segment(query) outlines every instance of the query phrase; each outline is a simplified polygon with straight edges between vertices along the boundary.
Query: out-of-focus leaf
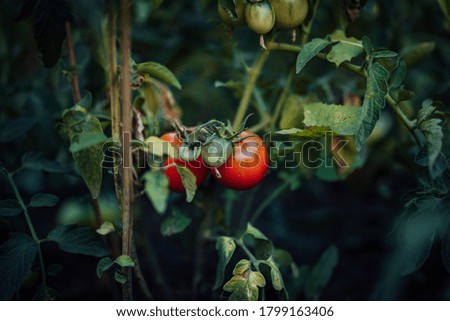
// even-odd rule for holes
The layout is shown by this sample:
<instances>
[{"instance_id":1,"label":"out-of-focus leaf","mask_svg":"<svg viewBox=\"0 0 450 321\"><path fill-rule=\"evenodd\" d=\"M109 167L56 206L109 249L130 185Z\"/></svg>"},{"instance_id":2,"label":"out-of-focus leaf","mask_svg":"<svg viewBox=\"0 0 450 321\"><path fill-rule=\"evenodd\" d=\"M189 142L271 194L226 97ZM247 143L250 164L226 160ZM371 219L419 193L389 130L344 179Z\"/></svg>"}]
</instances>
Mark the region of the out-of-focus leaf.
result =
<instances>
[{"instance_id":1,"label":"out-of-focus leaf","mask_svg":"<svg viewBox=\"0 0 450 321\"><path fill-rule=\"evenodd\" d=\"M191 223L191 218L181 214L175 214L177 215L170 216L165 219L161 224L161 234L166 237L169 236L179 233L185 230Z\"/></svg>"},{"instance_id":2,"label":"out-of-focus leaf","mask_svg":"<svg viewBox=\"0 0 450 321\"><path fill-rule=\"evenodd\" d=\"M186 202L191 202L193 199L197 190L196 177L192 172L192 171L185 167L177 166L176 167L177 171L179 174L186 192Z\"/></svg>"},{"instance_id":3,"label":"out-of-focus leaf","mask_svg":"<svg viewBox=\"0 0 450 321\"><path fill-rule=\"evenodd\" d=\"M401 239L400 240L400 252L402 255L402 274L408 274L415 271L421 267L428 257L435 238L437 220L436 209L440 200L437 198L425 198L409 202L405 209L405 214L409 216L405 223L398 227L400 230Z\"/></svg>"},{"instance_id":4,"label":"out-of-focus leaf","mask_svg":"<svg viewBox=\"0 0 450 321\"><path fill-rule=\"evenodd\" d=\"M390 88L399 88L403 83L406 77L406 73L407 69L405 61L402 57L398 62L397 66L392 72L389 79L389 84Z\"/></svg>"},{"instance_id":5,"label":"out-of-focus leaf","mask_svg":"<svg viewBox=\"0 0 450 321\"><path fill-rule=\"evenodd\" d=\"M34 207L52 207L56 205L58 203L59 199L56 195L45 193L40 193L32 196L29 206Z\"/></svg>"},{"instance_id":6,"label":"out-of-focus leaf","mask_svg":"<svg viewBox=\"0 0 450 321\"><path fill-rule=\"evenodd\" d=\"M430 55L433 51L435 47L435 43L433 42L422 42L404 48L401 53L404 59L405 63L408 68L417 64L423 60Z\"/></svg>"},{"instance_id":7,"label":"out-of-focus leaf","mask_svg":"<svg viewBox=\"0 0 450 321\"><path fill-rule=\"evenodd\" d=\"M156 62L143 62L145 63L136 64L135 66L137 73L141 74L145 76L148 76L164 81L178 89L181 89L182 87L175 75L165 66Z\"/></svg>"},{"instance_id":8,"label":"out-of-focus leaf","mask_svg":"<svg viewBox=\"0 0 450 321\"><path fill-rule=\"evenodd\" d=\"M303 46L301 51L297 57L296 68L296 73L299 74L306 64L320 52L333 42L327 39L316 38L314 39L304 45Z\"/></svg>"},{"instance_id":9,"label":"out-of-focus leaf","mask_svg":"<svg viewBox=\"0 0 450 321\"><path fill-rule=\"evenodd\" d=\"M282 129L299 128L303 122L304 117L303 113L304 113L303 107L305 103L305 101L300 95L290 94L284 102L281 114L279 126L281 130Z\"/></svg>"},{"instance_id":10,"label":"out-of-focus leaf","mask_svg":"<svg viewBox=\"0 0 450 321\"><path fill-rule=\"evenodd\" d=\"M230 301L254 301L258 300L258 287L264 287L266 284L264 277L260 272L254 271L251 270L251 264L249 260L243 259L237 263L233 271L233 276L223 287L224 290L232 293L229 298Z\"/></svg>"},{"instance_id":11,"label":"out-of-focus leaf","mask_svg":"<svg viewBox=\"0 0 450 321\"><path fill-rule=\"evenodd\" d=\"M39 246L32 238L25 234L20 233L16 233L11 236L11 238L4 243L0 245L0 300L4 301L11 300L14 294L18 291L23 280L30 270L35 259Z\"/></svg>"},{"instance_id":12,"label":"out-of-focus leaf","mask_svg":"<svg viewBox=\"0 0 450 321\"><path fill-rule=\"evenodd\" d=\"M175 150L171 143L163 140L155 136L151 136L147 138L146 137L145 143L144 150L149 153L162 157L162 156L167 155L172 158L175 158Z\"/></svg>"},{"instance_id":13,"label":"out-of-focus leaf","mask_svg":"<svg viewBox=\"0 0 450 321\"><path fill-rule=\"evenodd\" d=\"M142 178L145 182L145 186L144 189L147 196L149 198L158 214L164 214L167 208L169 193L169 182L167 177L160 171L147 171Z\"/></svg>"},{"instance_id":14,"label":"out-of-focus leaf","mask_svg":"<svg viewBox=\"0 0 450 321\"><path fill-rule=\"evenodd\" d=\"M19 214L23 211L20 205L17 200L13 199L7 199L5 200L1 200L0 203L0 216L14 216Z\"/></svg>"},{"instance_id":15,"label":"out-of-focus leaf","mask_svg":"<svg viewBox=\"0 0 450 321\"><path fill-rule=\"evenodd\" d=\"M42 60L45 67L49 68L55 65L59 59L61 54L61 46L66 36L65 23L73 20L70 5L68 1L64 0L54 1L56 0L26 0L22 8L19 18L31 18L33 25L33 31L35 40L37 43L38 50L41 55Z\"/></svg>"},{"instance_id":16,"label":"out-of-focus leaf","mask_svg":"<svg viewBox=\"0 0 450 321\"><path fill-rule=\"evenodd\" d=\"M103 131L95 131L93 132L84 134L79 137L70 147L70 152L75 153L80 151L97 145L102 144L110 140L109 138L104 135Z\"/></svg>"},{"instance_id":17,"label":"out-of-focus leaf","mask_svg":"<svg viewBox=\"0 0 450 321\"><path fill-rule=\"evenodd\" d=\"M339 258L338 250L336 246L332 245L324 252L317 263L312 268L305 285L305 295L307 300L318 300L323 290L329 281L336 266L338 262Z\"/></svg>"},{"instance_id":18,"label":"out-of-focus leaf","mask_svg":"<svg viewBox=\"0 0 450 321\"><path fill-rule=\"evenodd\" d=\"M23 137L33 126L35 124L35 120L31 118L24 117L19 119L12 119L7 121L0 125L0 143L4 143L11 142L18 139Z\"/></svg>"},{"instance_id":19,"label":"out-of-focus leaf","mask_svg":"<svg viewBox=\"0 0 450 321\"><path fill-rule=\"evenodd\" d=\"M58 243L59 248L65 252L100 257L107 255L110 251L103 241L99 237L94 231L87 227L78 227L75 225L60 225L48 233L47 239Z\"/></svg>"},{"instance_id":20,"label":"out-of-focus leaf","mask_svg":"<svg viewBox=\"0 0 450 321\"><path fill-rule=\"evenodd\" d=\"M245 231L242 236L242 238L245 242L247 236L252 236L254 239L255 256L261 259L268 259L273 253L274 247L273 249L273 244L260 230L256 228L251 224L247 222L247 227Z\"/></svg>"},{"instance_id":21,"label":"out-of-focus leaf","mask_svg":"<svg viewBox=\"0 0 450 321\"><path fill-rule=\"evenodd\" d=\"M442 156L442 150L444 135L442 125L442 119L438 118L432 118L434 111L435 113L436 107L431 103L425 102L420 110L419 110L417 118L419 128L423 133L426 140L427 160L429 172L432 178L437 178L447 167L447 163L445 157Z\"/></svg>"},{"instance_id":22,"label":"out-of-focus leaf","mask_svg":"<svg viewBox=\"0 0 450 321\"><path fill-rule=\"evenodd\" d=\"M98 234L103 235L107 235L115 231L115 227L114 227L113 223L107 221L103 223L102 224L96 231Z\"/></svg>"},{"instance_id":23,"label":"out-of-focus leaf","mask_svg":"<svg viewBox=\"0 0 450 321\"><path fill-rule=\"evenodd\" d=\"M218 252L219 258L216 276L215 284L213 290L219 289L223 283L224 277L225 269L232 257L236 248L236 245L234 241L231 237L222 236L217 239L216 245L216 249Z\"/></svg>"},{"instance_id":24,"label":"out-of-focus leaf","mask_svg":"<svg viewBox=\"0 0 450 321\"><path fill-rule=\"evenodd\" d=\"M96 270L98 278L100 279L102 278L102 274L113 266L114 263L111 258L107 257L104 257L98 262Z\"/></svg>"},{"instance_id":25,"label":"out-of-focus leaf","mask_svg":"<svg viewBox=\"0 0 450 321\"><path fill-rule=\"evenodd\" d=\"M22 167L28 169L41 170L52 173L64 173L69 171L69 168L57 162L44 158L42 154L31 152L27 152L22 157Z\"/></svg>"}]
</instances>

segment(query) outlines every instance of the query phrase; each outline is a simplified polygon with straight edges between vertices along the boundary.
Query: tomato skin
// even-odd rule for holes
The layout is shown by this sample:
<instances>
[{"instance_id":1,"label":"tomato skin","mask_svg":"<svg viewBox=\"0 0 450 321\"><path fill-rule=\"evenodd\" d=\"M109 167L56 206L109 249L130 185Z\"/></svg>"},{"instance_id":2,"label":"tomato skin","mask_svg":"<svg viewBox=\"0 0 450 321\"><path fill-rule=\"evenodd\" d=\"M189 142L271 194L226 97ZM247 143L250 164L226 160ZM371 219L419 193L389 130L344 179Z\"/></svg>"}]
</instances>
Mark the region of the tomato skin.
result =
<instances>
[{"instance_id":1,"label":"tomato skin","mask_svg":"<svg viewBox=\"0 0 450 321\"><path fill-rule=\"evenodd\" d=\"M171 143L174 148L178 149L182 144L182 142L178 136L176 132L167 132L160 137L160 139Z\"/></svg>"},{"instance_id":2,"label":"tomato skin","mask_svg":"<svg viewBox=\"0 0 450 321\"><path fill-rule=\"evenodd\" d=\"M275 27L282 29L289 29L294 28L300 25L305 19L307 15L308 11L308 0L270 0L275 14Z\"/></svg>"},{"instance_id":3,"label":"tomato skin","mask_svg":"<svg viewBox=\"0 0 450 321\"><path fill-rule=\"evenodd\" d=\"M208 167L206 168L201 159L200 155L195 161L187 162L180 159L175 159L170 157L164 162L163 166L166 167L174 163L180 166L188 168L196 177L196 182L197 186L203 183L207 177L209 173ZM175 166L171 166L163 171L164 175L168 178L169 182L169 189L174 192L183 193L185 192L185 188L183 184L180 176ZM179 138L175 132L168 132L161 136L160 139L170 142L174 148L179 149L183 143Z\"/></svg>"},{"instance_id":4,"label":"tomato skin","mask_svg":"<svg viewBox=\"0 0 450 321\"><path fill-rule=\"evenodd\" d=\"M259 35L265 34L272 30L274 26L275 22L275 14L273 10L272 6L268 0L264 0L262 1L251 4L247 4L245 8L245 17L249 28Z\"/></svg>"},{"instance_id":5,"label":"tomato skin","mask_svg":"<svg viewBox=\"0 0 450 321\"><path fill-rule=\"evenodd\" d=\"M219 167L211 169L211 171L215 178L224 186L236 190L247 190L259 184L266 174L268 169L268 163L269 157L264 143L259 136L249 137L234 144L234 154L230 157L228 159L226 163ZM238 136L241 138L254 134L249 131L244 131Z\"/></svg>"}]
</instances>

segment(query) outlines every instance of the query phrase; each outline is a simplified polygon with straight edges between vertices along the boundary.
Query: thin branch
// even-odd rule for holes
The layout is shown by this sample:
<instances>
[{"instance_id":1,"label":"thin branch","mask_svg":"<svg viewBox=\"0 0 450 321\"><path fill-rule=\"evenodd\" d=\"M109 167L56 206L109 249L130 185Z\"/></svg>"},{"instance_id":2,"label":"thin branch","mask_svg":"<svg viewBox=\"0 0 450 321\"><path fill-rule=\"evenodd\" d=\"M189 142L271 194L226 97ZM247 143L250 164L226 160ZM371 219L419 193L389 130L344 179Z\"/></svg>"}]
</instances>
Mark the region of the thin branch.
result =
<instances>
[{"instance_id":1,"label":"thin branch","mask_svg":"<svg viewBox=\"0 0 450 321\"><path fill-rule=\"evenodd\" d=\"M136 245L133 239L132 246L132 257L135 264L134 270L138 284L146 299L149 300L154 300L154 298L150 291L142 271L139 259L137 254Z\"/></svg>"},{"instance_id":2,"label":"thin branch","mask_svg":"<svg viewBox=\"0 0 450 321\"><path fill-rule=\"evenodd\" d=\"M270 52L269 50L265 50L260 53L253 66L249 69L248 73L249 77L243 94L238 108L236 114L233 124L233 130L236 131L240 128L239 127L244 119L247 112L250 101L253 91L254 87L259 76L266 61L269 56Z\"/></svg>"},{"instance_id":3,"label":"thin branch","mask_svg":"<svg viewBox=\"0 0 450 321\"><path fill-rule=\"evenodd\" d=\"M79 102L81 99L81 97L79 85L77 72L76 65L76 61L73 43L73 41L70 22L66 21L65 23L66 37L66 42L68 51L69 63L70 63L72 91L73 95L73 99L75 103Z\"/></svg>"},{"instance_id":4,"label":"thin branch","mask_svg":"<svg viewBox=\"0 0 450 321\"><path fill-rule=\"evenodd\" d=\"M121 92L122 104L121 109L122 129L120 137L122 140L123 157L122 174L122 221L123 225L122 246L122 255L132 256L132 227L133 223L132 210L133 187L132 176L132 162L131 139L132 127L131 90L131 81L130 77L131 69L130 61L131 39L131 15L130 10L131 4L130 0L121 0L121 64L122 68L121 73ZM132 289L132 270L125 267L123 272L126 277L126 281L123 287L123 300L133 300Z\"/></svg>"}]
</instances>

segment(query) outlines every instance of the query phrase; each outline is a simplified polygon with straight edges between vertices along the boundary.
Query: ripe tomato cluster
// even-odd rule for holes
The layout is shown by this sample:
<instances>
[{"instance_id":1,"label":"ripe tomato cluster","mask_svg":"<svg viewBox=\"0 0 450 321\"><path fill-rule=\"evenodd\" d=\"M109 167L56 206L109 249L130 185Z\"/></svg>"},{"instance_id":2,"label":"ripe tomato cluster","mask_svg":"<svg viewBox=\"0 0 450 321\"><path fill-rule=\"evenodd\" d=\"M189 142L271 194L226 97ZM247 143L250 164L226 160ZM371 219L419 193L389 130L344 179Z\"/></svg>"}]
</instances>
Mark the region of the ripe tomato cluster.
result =
<instances>
[{"instance_id":1,"label":"ripe tomato cluster","mask_svg":"<svg viewBox=\"0 0 450 321\"><path fill-rule=\"evenodd\" d=\"M241 130L233 134L230 129L220 122L216 121L211 121L203 125L199 126L189 133L186 130L166 133L159 138L170 143L176 149L177 158L168 157L163 166L163 172L168 179L170 191L179 192L185 192L185 187L175 166L181 166L187 168L195 175L197 187L205 181L209 173L224 186L236 190L247 190L259 184L266 174L268 167L268 154L263 140L255 134L247 130Z\"/></svg>"},{"instance_id":2,"label":"ripe tomato cluster","mask_svg":"<svg viewBox=\"0 0 450 321\"><path fill-rule=\"evenodd\" d=\"M269 33L273 28L284 29L292 29L298 27L306 18L309 6L307 0L235 0L235 6L236 18L232 14L218 2L218 10L221 20L227 25L233 28L242 25L246 25L256 33L260 35L260 44L265 49L264 39L263 35Z\"/></svg>"}]
</instances>

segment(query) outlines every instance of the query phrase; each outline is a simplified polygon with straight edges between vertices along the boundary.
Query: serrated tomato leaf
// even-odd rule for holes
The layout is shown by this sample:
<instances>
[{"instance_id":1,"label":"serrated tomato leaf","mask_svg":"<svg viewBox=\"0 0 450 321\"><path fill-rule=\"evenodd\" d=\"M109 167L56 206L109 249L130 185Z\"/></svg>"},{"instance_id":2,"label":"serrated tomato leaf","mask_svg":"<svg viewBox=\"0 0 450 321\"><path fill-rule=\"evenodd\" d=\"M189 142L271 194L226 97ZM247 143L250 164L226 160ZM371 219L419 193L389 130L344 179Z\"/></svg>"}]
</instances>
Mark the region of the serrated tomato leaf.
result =
<instances>
[{"instance_id":1,"label":"serrated tomato leaf","mask_svg":"<svg viewBox=\"0 0 450 321\"><path fill-rule=\"evenodd\" d=\"M12 234L11 238L4 243L0 245L0 300L4 301L7 300L11 300L14 294L18 291L23 280L30 270L35 259L39 246L30 236L20 233Z\"/></svg>"},{"instance_id":2,"label":"serrated tomato leaf","mask_svg":"<svg viewBox=\"0 0 450 321\"><path fill-rule=\"evenodd\" d=\"M297 74L301 72L301 71L308 62L324 49L333 42L327 39L316 38L314 39L313 39L309 42L304 45L303 45L302 49L297 57L296 66L296 72Z\"/></svg>"},{"instance_id":3,"label":"serrated tomato leaf","mask_svg":"<svg viewBox=\"0 0 450 321\"><path fill-rule=\"evenodd\" d=\"M254 301L258 300L259 292L258 287L264 287L266 283L264 276L260 272L251 270L251 264L249 260L243 259L237 263L233 271L233 276L223 287L224 290L232 293L229 298L230 301Z\"/></svg>"},{"instance_id":4,"label":"serrated tomato leaf","mask_svg":"<svg viewBox=\"0 0 450 321\"><path fill-rule=\"evenodd\" d=\"M306 281L305 288L305 295L307 300L318 300L323 290L328 283L337 264L339 259L339 255L338 250L336 246L332 245L323 253L319 260L312 268Z\"/></svg>"},{"instance_id":5,"label":"serrated tomato leaf","mask_svg":"<svg viewBox=\"0 0 450 321\"><path fill-rule=\"evenodd\" d=\"M175 75L168 68L163 65L156 62L143 62L145 63L136 64L135 66L137 73L146 76L148 76L164 81L178 89L181 89L182 87Z\"/></svg>"},{"instance_id":6,"label":"serrated tomato leaf","mask_svg":"<svg viewBox=\"0 0 450 321\"><path fill-rule=\"evenodd\" d=\"M47 239L56 242L61 250L70 253L87 255L91 256L100 257L107 255L110 251L106 245L94 231L87 227L78 227L75 225L60 225L48 233Z\"/></svg>"},{"instance_id":7,"label":"serrated tomato leaf","mask_svg":"<svg viewBox=\"0 0 450 321\"><path fill-rule=\"evenodd\" d=\"M17 200L13 199L8 199L4 200L0 200L0 216L14 216L19 214L23 211L20 205Z\"/></svg>"},{"instance_id":8,"label":"serrated tomato leaf","mask_svg":"<svg viewBox=\"0 0 450 321\"><path fill-rule=\"evenodd\" d=\"M216 249L218 252L219 257L217 270L215 284L213 290L219 289L223 283L225 270L234 253L236 248L236 244L233 238L224 236L220 236L217 240L216 245Z\"/></svg>"}]
</instances>

